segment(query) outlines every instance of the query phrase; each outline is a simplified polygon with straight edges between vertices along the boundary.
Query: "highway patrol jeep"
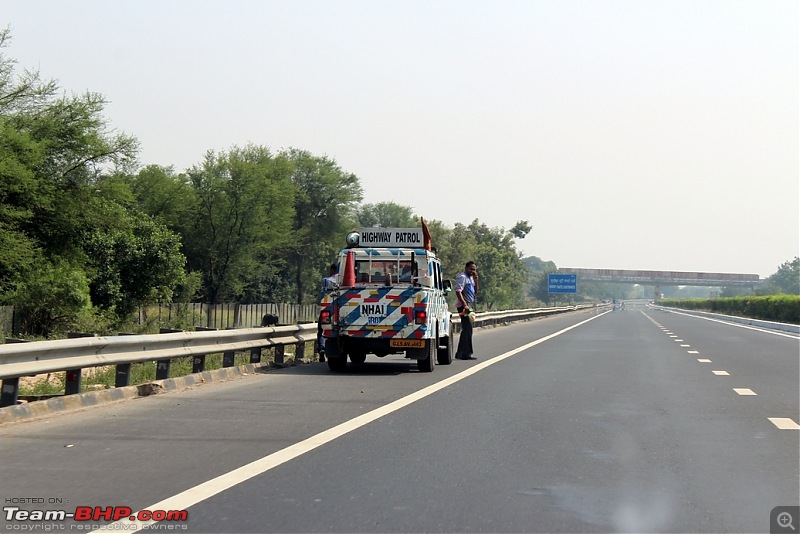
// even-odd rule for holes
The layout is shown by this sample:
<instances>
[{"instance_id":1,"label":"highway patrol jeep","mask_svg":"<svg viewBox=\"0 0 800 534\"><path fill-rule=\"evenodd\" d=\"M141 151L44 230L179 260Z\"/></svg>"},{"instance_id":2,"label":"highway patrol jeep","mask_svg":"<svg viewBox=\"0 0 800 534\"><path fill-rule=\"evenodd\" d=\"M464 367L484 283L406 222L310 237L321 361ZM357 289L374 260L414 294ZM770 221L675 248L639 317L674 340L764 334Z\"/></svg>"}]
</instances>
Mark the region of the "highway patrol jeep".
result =
<instances>
[{"instance_id":1,"label":"highway patrol jeep","mask_svg":"<svg viewBox=\"0 0 800 534\"><path fill-rule=\"evenodd\" d=\"M426 231L419 228L367 228L347 235L347 247L338 254L336 285L324 293L321 302L320 322L325 340L325 353L330 371L342 372L346 367L348 357L353 364L363 363L368 353L383 357L391 354L405 353L406 358L417 360L418 370L432 372L436 363L447 366L453 362L453 326L445 296L451 289L451 281L443 279L442 267Z\"/></svg>"}]
</instances>

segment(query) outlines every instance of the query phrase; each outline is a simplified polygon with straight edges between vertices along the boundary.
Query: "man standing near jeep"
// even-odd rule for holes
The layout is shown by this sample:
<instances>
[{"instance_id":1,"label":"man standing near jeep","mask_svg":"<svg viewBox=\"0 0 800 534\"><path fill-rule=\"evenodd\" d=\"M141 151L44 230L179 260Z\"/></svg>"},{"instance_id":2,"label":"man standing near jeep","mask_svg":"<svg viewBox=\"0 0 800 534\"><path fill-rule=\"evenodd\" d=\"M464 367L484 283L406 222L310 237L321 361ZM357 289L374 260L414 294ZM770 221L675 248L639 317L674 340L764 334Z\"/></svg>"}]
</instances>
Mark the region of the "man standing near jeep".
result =
<instances>
[{"instance_id":1,"label":"man standing near jeep","mask_svg":"<svg viewBox=\"0 0 800 534\"><path fill-rule=\"evenodd\" d=\"M473 356L472 336L473 332L473 320L474 316L471 316L475 304L475 300L478 278L477 267L475 261L468 261L465 266L465 269L457 276L456 281L455 290L457 298L457 310L461 319L461 332L455 357L456 359L469 360L473 360L478 359Z\"/></svg>"}]
</instances>

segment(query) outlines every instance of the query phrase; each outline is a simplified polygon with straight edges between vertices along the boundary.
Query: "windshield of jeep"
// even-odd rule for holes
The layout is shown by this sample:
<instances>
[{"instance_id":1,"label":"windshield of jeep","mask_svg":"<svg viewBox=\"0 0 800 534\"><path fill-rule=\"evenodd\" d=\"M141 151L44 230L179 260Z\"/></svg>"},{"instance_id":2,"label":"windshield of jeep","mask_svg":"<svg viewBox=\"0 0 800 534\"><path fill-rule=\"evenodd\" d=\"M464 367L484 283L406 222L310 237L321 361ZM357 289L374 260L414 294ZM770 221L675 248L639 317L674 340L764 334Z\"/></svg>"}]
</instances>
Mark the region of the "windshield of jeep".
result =
<instances>
[{"instance_id":1,"label":"windshield of jeep","mask_svg":"<svg viewBox=\"0 0 800 534\"><path fill-rule=\"evenodd\" d=\"M414 269L412 262L408 259L367 258L363 259L357 259L355 263L356 283L379 283L384 284L411 283Z\"/></svg>"}]
</instances>

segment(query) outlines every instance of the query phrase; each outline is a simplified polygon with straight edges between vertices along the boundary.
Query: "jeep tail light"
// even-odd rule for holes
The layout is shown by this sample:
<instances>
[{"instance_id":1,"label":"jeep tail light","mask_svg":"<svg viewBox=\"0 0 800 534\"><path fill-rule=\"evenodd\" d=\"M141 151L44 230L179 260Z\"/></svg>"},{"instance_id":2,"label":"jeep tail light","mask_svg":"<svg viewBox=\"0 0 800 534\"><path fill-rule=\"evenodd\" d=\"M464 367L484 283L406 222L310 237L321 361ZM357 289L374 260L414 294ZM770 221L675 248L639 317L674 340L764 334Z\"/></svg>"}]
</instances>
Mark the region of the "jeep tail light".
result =
<instances>
[{"instance_id":1,"label":"jeep tail light","mask_svg":"<svg viewBox=\"0 0 800 534\"><path fill-rule=\"evenodd\" d=\"M332 315L330 310L323 310L320 315L320 323L323 324L330 324L331 322L331 315Z\"/></svg>"},{"instance_id":2,"label":"jeep tail light","mask_svg":"<svg viewBox=\"0 0 800 534\"><path fill-rule=\"evenodd\" d=\"M414 314L415 318L415 324L426 324L427 322L427 312L424 310L416 310Z\"/></svg>"}]
</instances>

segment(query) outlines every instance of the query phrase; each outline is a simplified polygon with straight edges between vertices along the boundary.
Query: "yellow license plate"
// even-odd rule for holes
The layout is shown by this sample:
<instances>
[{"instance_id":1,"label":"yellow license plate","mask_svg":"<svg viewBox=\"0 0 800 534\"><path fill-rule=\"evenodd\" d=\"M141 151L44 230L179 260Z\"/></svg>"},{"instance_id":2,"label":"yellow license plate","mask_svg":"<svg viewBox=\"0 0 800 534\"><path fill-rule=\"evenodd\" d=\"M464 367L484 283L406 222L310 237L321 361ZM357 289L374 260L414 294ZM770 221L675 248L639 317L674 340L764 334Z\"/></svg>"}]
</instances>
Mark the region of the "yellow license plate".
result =
<instances>
[{"instance_id":1,"label":"yellow license plate","mask_svg":"<svg viewBox=\"0 0 800 534\"><path fill-rule=\"evenodd\" d=\"M419 339L420 340L398 339L393 339L389 341L391 347L402 348L425 348L425 340Z\"/></svg>"}]
</instances>

